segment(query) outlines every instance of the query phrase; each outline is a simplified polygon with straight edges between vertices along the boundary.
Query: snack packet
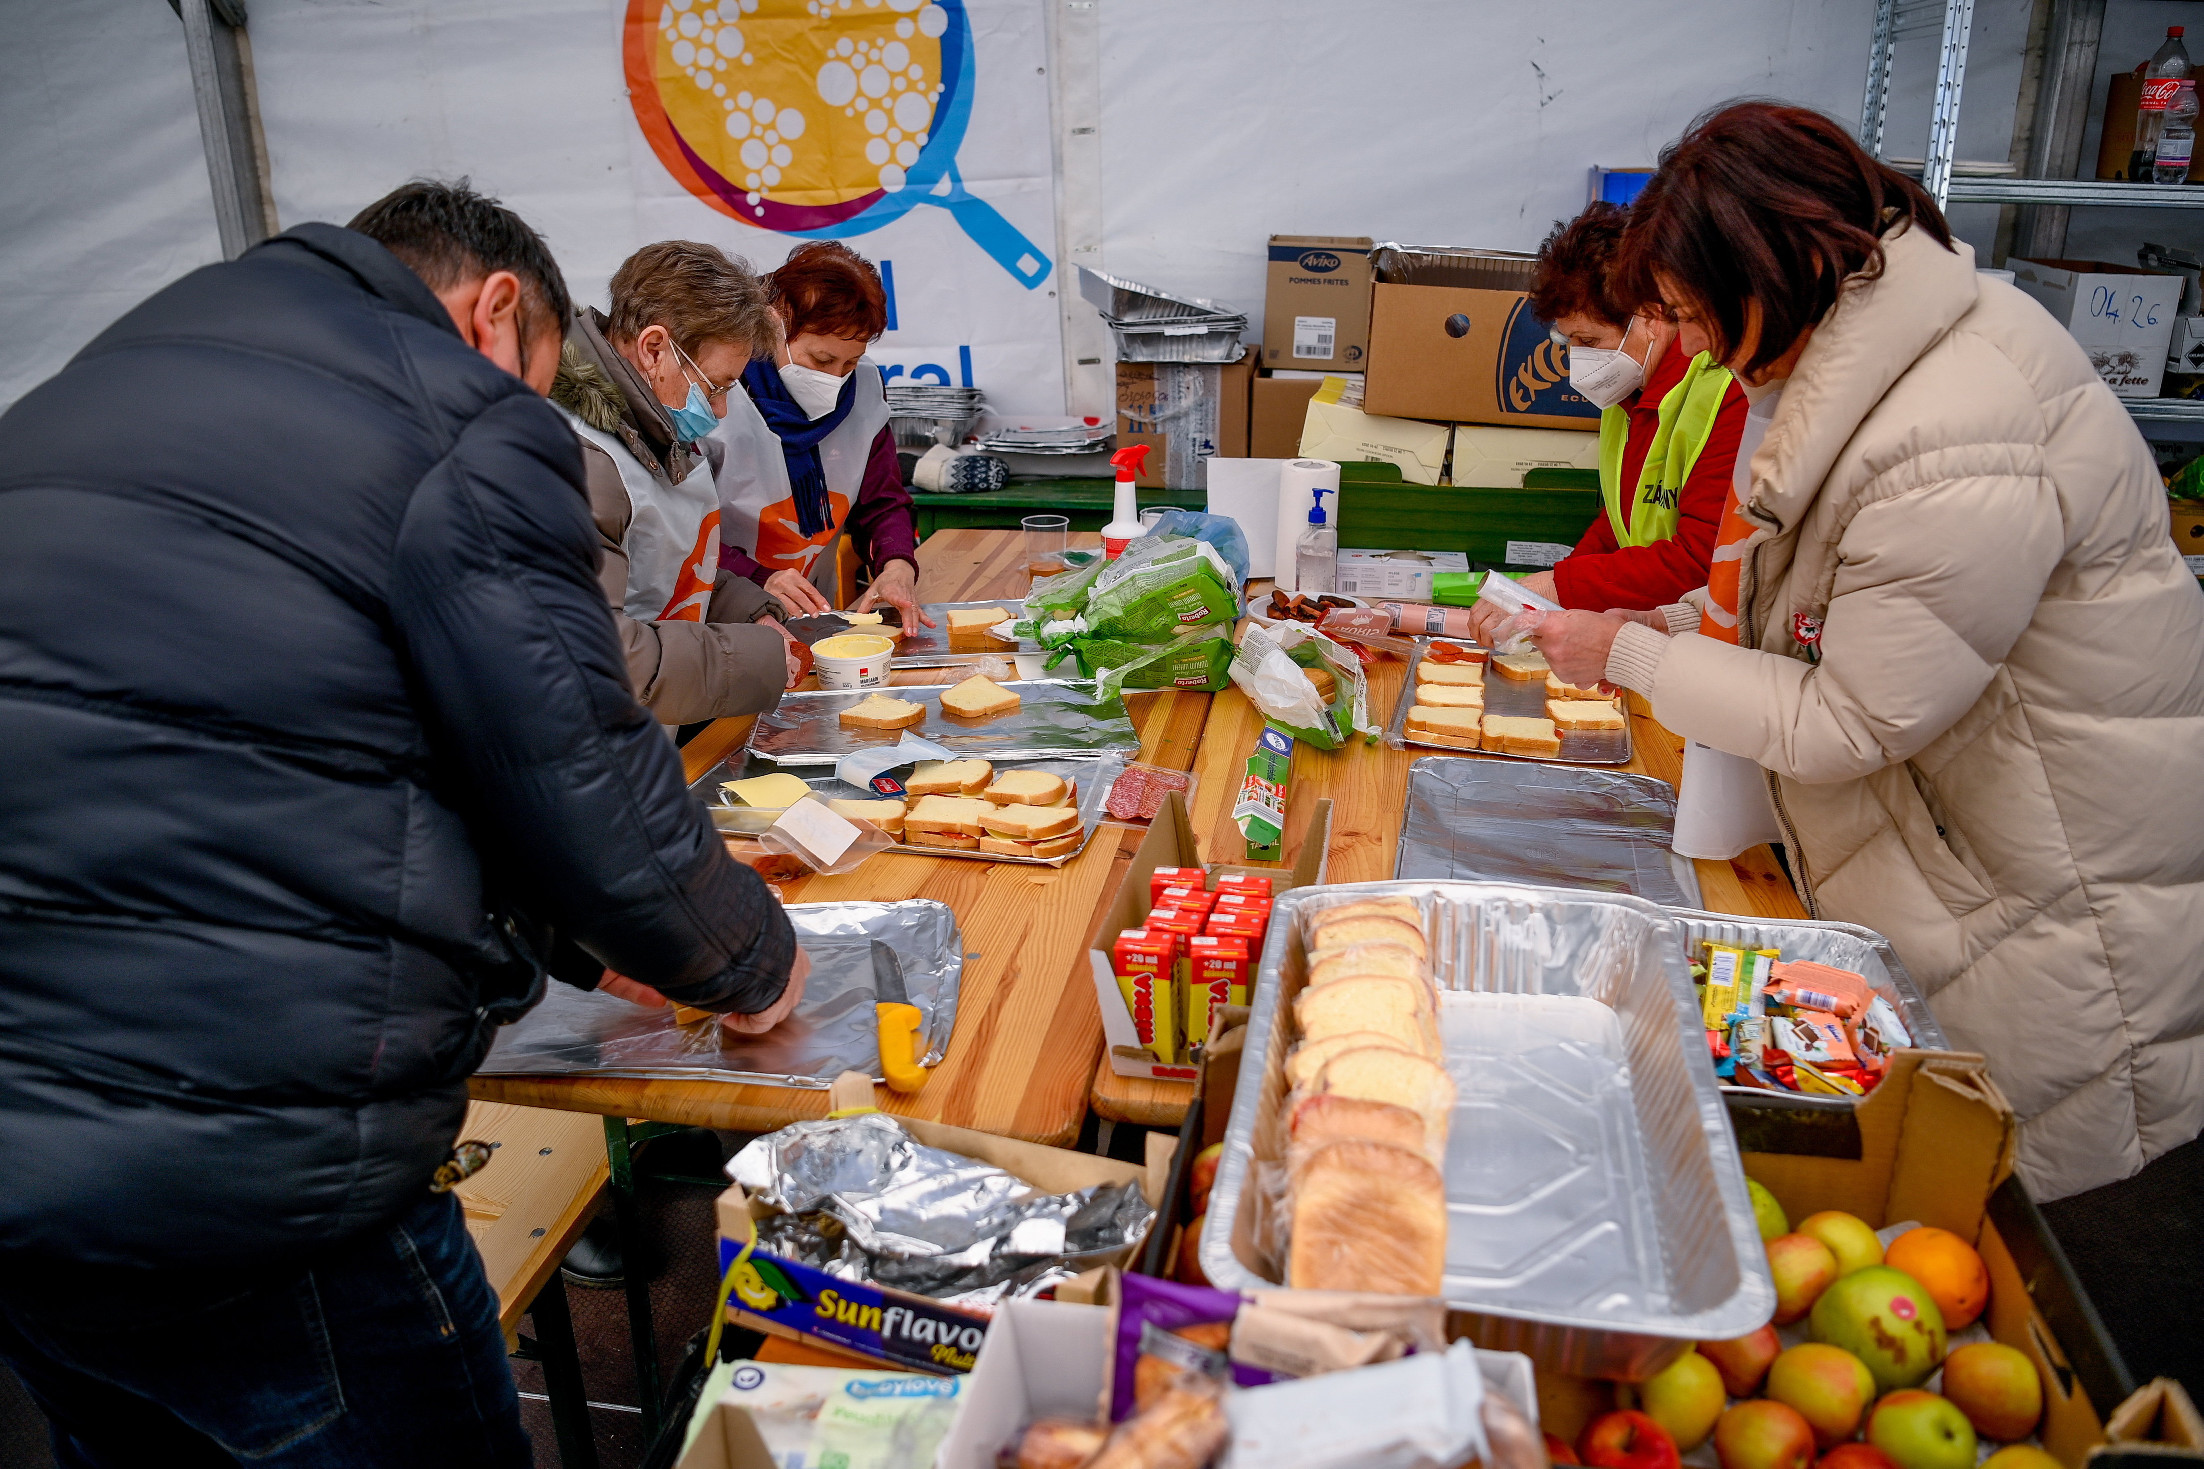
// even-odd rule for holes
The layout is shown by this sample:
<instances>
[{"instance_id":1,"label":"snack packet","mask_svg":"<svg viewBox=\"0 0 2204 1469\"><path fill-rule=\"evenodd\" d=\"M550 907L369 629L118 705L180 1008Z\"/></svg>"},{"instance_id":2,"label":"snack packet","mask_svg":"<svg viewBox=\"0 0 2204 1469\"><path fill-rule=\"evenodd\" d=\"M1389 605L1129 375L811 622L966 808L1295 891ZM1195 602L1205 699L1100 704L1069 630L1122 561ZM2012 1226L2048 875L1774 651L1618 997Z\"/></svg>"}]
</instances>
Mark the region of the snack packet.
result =
<instances>
[{"instance_id":1,"label":"snack packet","mask_svg":"<svg viewBox=\"0 0 2204 1469\"><path fill-rule=\"evenodd\" d=\"M1194 635L1174 637L1154 646L1118 642L1100 643L1076 638L1073 643L1083 675L1097 678L1097 697L1107 699L1128 690L1181 689L1215 692L1227 686L1234 649L1227 628L1222 624L1202 628Z\"/></svg>"},{"instance_id":2,"label":"snack packet","mask_svg":"<svg viewBox=\"0 0 2204 1469\"><path fill-rule=\"evenodd\" d=\"M1242 688L1266 720L1295 739L1320 749L1336 749L1357 731L1373 744L1379 735L1369 716L1367 681L1359 662L1341 646L1314 629L1296 624L1267 627L1248 625L1230 667L1231 680ZM1328 678L1331 692L1327 700L1322 685Z\"/></svg>"}]
</instances>

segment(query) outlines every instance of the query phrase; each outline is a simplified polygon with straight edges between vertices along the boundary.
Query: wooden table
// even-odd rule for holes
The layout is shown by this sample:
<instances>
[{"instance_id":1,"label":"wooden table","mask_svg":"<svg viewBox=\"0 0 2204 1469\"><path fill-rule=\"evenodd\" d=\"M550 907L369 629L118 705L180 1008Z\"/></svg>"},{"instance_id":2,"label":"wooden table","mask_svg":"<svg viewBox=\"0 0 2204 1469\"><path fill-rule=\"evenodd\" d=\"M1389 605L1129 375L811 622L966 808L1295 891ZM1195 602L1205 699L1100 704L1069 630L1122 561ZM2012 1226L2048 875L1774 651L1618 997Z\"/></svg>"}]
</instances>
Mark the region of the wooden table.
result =
<instances>
[{"instance_id":1,"label":"wooden table","mask_svg":"<svg viewBox=\"0 0 2204 1469\"><path fill-rule=\"evenodd\" d=\"M952 529L1017 529L1025 515L1052 513L1067 515L1073 532L1099 532L1113 515L1114 483L1110 478L1083 478L1013 480L1001 490L957 493L912 492L916 526L921 539L929 544L939 532ZM1135 491L1141 510L1175 506L1200 509L1206 501L1202 492L1155 488Z\"/></svg>"},{"instance_id":2,"label":"wooden table","mask_svg":"<svg viewBox=\"0 0 2204 1469\"><path fill-rule=\"evenodd\" d=\"M1299 849L1318 798L1332 798L1332 825L1326 880L1333 883L1391 879L1404 812L1408 766L1416 759L1445 752L1420 748L1398 750L1357 741L1332 752L1296 745L1283 848L1289 858ZM1248 756L1264 720L1236 686L1214 695L1193 766L1199 781L1191 814L1205 862L1244 863L1245 846L1231 814ZM1696 862L1705 907L1712 911L1781 918L1805 918L1805 909L1769 849L1763 845L1730 862ZM1182 1121L1192 1096L1193 1084L1119 1077L1104 1054L1095 1073L1091 1099L1098 1114L1106 1119L1174 1129ZM1622 770L1680 782L1682 741L1655 722L1635 694L1630 696L1634 757ZM1387 658L1367 666L1372 722L1387 725L1407 674L1404 661ZM1465 753L1459 758L1499 758Z\"/></svg>"}]
</instances>

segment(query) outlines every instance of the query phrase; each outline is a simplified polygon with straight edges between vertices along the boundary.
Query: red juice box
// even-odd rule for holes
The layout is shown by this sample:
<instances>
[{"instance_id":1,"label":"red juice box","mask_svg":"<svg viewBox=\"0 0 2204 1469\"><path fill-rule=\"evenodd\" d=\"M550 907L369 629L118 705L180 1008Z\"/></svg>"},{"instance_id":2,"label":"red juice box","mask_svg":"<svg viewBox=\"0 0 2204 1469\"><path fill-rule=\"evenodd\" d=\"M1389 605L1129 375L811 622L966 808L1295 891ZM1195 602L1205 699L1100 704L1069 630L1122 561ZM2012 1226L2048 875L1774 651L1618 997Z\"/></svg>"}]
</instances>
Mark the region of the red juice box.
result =
<instances>
[{"instance_id":1,"label":"red juice box","mask_svg":"<svg viewBox=\"0 0 2204 1469\"><path fill-rule=\"evenodd\" d=\"M1119 933L1112 947L1114 973L1133 1020L1139 1042L1158 1062L1169 1064L1179 1060L1179 986L1176 973L1182 942L1178 935L1146 929L1127 929Z\"/></svg>"},{"instance_id":2,"label":"red juice box","mask_svg":"<svg viewBox=\"0 0 2204 1469\"><path fill-rule=\"evenodd\" d=\"M1187 941L1188 978L1185 1035L1188 1047L1205 1043L1214 1031L1217 1013L1227 1003L1247 1003L1249 954L1245 941L1236 937L1196 936Z\"/></svg>"},{"instance_id":3,"label":"red juice box","mask_svg":"<svg viewBox=\"0 0 2204 1469\"><path fill-rule=\"evenodd\" d=\"M1196 866L1162 866L1153 870L1150 879L1150 891L1151 903L1159 902L1163 891L1166 887L1183 886L1205 891L1207 884L1207 874L1203 868Z\"/></svg>"}]
</instances>

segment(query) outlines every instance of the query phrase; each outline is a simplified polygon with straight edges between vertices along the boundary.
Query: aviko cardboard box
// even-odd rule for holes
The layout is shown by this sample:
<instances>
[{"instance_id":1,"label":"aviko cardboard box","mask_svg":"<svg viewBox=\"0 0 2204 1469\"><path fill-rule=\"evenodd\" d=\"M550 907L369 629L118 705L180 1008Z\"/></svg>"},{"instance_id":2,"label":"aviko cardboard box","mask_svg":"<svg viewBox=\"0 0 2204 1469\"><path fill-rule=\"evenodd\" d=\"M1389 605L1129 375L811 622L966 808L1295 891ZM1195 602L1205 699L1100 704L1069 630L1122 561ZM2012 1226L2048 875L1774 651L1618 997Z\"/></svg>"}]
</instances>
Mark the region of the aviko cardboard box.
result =
<instances>
[{"instance_id":1,"label":"aviko cardboard box","mask_svg":"<svg viewBox=\"0 0 2204 1469\"><path fill-rule=\"evenodd\" d=\"M1374 286L1364 411L1381 416L1532 428L1596 430L1600 410L1569 387L1566 350L1552 340L1549 324L1534 316L1526 293L1379 282Z\"/></svg>"},{"instance_id":2,"label":"aviko cardboard box","mask_svg":"<svg viewBox=\"0 0 2204 1469\"><path fill-rule=\"evenodd\" d=\"M1273 235L1269 240L1262 355L1265 368L1304 368L1324 370L1361 370L1367 353L1372 278L1369 255L1372 238Z\"/></svg>"},{"instance_id":3,"label":"aviko cardboard box","mask_svg":"<svg viewBox=\"0 0 2204 1469\"><path fill-rule=\"evenodd\" d=\"M2017 257L2008 260L2017 287L2041 303L2076 338L2105 382L2121 398L2149 398L2159 393L2175 325L2183 278L2112 263L2080 260L2025 260Z\"/></svg>"}]
</instances>

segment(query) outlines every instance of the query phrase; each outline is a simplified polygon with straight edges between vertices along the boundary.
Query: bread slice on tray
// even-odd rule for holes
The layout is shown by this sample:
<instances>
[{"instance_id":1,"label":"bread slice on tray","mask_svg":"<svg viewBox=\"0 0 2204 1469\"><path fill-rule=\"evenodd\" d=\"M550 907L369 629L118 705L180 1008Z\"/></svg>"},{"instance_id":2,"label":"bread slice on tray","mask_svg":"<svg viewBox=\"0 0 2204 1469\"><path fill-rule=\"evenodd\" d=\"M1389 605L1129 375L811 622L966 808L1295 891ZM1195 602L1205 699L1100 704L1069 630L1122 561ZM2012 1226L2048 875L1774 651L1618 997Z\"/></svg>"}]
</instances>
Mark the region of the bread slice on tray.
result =
<instances>
[{"instance_id":1,"label":"bread slice on tray","mask_svg":"<svg viewBox=\"0 0 2204 1469\"><path fill-rule=\"evenodd\" d=\"M1072 808L1022 806L996 806L989 802L980 818L982 834L1022 842L1035 842L1063 836L1081 827L1080 814Z\"/></svg>"},{"instance_id":2,"label":"bread slice on tray","mask_svg":"<svg viewBox=\"0 0 2204 1469\"><path fill-rule=\"evenodd\" d=\"M990 802L999 805L1029 805L1046 807L1060 804L1069 792L1069 785L1062 777L1040 771L1014 770L1001 773L981 794Z\"/></svg>"},{"instance_id":3,"label":"bread slice on tray","mask_svg":"<svg viewBox=\"0 0 2204 1469\"><path fill-rule=\"evenodd\" d=\"M845 817L866 820L891 835L900 836L904 830L907 807L907 801L900 799L830 799L827 803L832 810Z\"/></svg>"},{"instance_id":4,"label":"bread slice on tray","mask_svg":"<svg viewBox=\"0 0 2204 1469\"><path fill-rule=\"evenodd\" d=\"M1388 1047L1338 1051L1323 1065L1312 1085L1315 1093L1335 1093L1360 1100L1386 1103L1407 1108L1422 1120L1427 1137L1445 1137L1456 1098L1455 1086L1442 1064L1422 1057L1404 1057Z\"/></svg>"},{"instance_id":5,"label":"bread slice on tray","mask_svg":"<svg viewBox=\"0 0 2204 1469\"><path fill-rule=\"evenodd\" d=\"M1366 943L1392 943L1407 948L1420 958L1428 959L1429 949L1420 923L1390 913L1326 910L1313 916L1309 922L1306 947L1313 953Z\"/></svg>"},{"instance_id":6,"label":"bread slice on tray","mask_svg":"<svg viewBox=\"0 0 2204 1469\"><path fill-rule=\"evenodd\" d=\"M1480 748L1484 709L1482 704L1459 707L1434 707L1420 704L1411 707L1404 725L1403 736L1420 741L1467 749Z\"/></svg>"},{"instance_id":7,"label":"bread slice on tray","mask_svg":"<svg viewBox=\"0 0 2204 1469\"><path fill-rule=\"evenodd\" d=\"M1508 655L1497 655L1491 660L1493 668L1504 678L1524 682L1544 680L1550 672L1550 667L1543 655L1535 652Z\"/></svg>"},{"instance_id":8,"label":"bread slice on tray","mask_svg":"<svg viewBox=\"0 0 2204 1469\"><path fill-rule=\"evenodd\" d=\"M1366 1030L1356 1031L1350 1030L1304 1040L1287 1056L1285 1068L1289 1085L1296 1088L1308 1086L1331 1057L1347 1050L1375 1047L1396 1049L1407 1055L1426 1055L1389 1034Z\"/></svg>"},{"instance_id":9,"label":"bread slice on tray","mask_svg":"<svg viewBox=\"0 0 2204 1469\"><path fill-rule=\"evenodd\" d=\"M1421 1117L1413 1111L1395 1104L1368 1101L1335 1092L1325 1092L1302 1098L1292 1106L1288 1127L1290 1141L1300 1149L1312 1150L1335 1142L1356 1140L1386 1144L1429 1156L1428 1135Z\"/></svg>"},{"instance_id":10,"label":"bread slice on tray","mask_svg":"<svg viewBox=\"0 0 2204 1469\"><path fill-rule=\"evenodd\" d=\"M943 692L939 700L944 713L964 719L991 719L1016 711L1022 703L1021 696L1015 691L1006 689L982 675L975 674L961 683Z\"/></svg>"},{"instance_id":11,"label":"bread slice on tray","mask_svg":"<svg viewBox=\"0 0 2204 1469\"><path fill-rule=\"evenodd\" d=\"M1612 702L1612 697L1594 688L1583 688L1563 682L1549 670L1545 679L1545 693L1548 700L1571 700Z\"/></svg>"},{"instance_id":12,"label":"bread slice on tray","mask_svg":"<svg viewBox=\"0 0 2204 1469\"><path fill-rule=\"evenodd\" d=\"M1405 1148L1349 1139L1313 1151L1294 1178L1287 1285L1297 1289L1357 1290L1430 1297L1443 1293L1448 1221L1443 1179L1429 1159Z\"/></svg>"},{"instance_id":13,"label":"bread slice on tray","mask_svg":"<svg viewBox=\"0 0 2204 1469\"><path fill-rule=\"evenodd\" d=\"M1049 858L1075 851L1084 839L1084 831L1076 828L1066 835L1035 842L1025 842L985 835L980 839L979 850L986 853L1003 856Z\"/></svg>"},{"instance_id":14,"label":"bread slice on tray","mask_svg":"<svg viewBox=\"0 0 2204 1469\"><path fill-rule=\"evenodd\" d=\"M1482 750L1529 756L1557 756L1560 752L1560 743L1554 722L1544 717L1497 716L1487 714L1482 721Z\"/></svg>"},{"instance_id":15,"label":"bread slice on tray","mask_svg":"<svg viewBox=\"0 0 2204 1469\"><path fill-rule=\"evenodd\" d=\"M1333 921L1374 916L1395 918L1416 926L1420 933L1423 919L1421 907L1415 899L1404 897L1378 897L1354 900L1325 907L1312 913L1306 921L1308 929L1314 933Z\"/></svg>"},{"instance_id":16,"label":"bread slice on tray","mask_svg":"<svg viewBox=\"0 0 2204 1469\"><path fill-rule=\"evenodd\" d=\"M1547 713L1559 731L1609 730L1619 731L1625 728L1625 716L1613 704L1602 701L1548 699Z\"/></svg>"},{"instance_id":17,"label":"bread slice on tray","mask_svg":"<svg viewBox=\"0 0 2204 1469\"><path fill-rule=\"evenodd\" d=\"M1297 1003L1296 1018L1306 1045L1349 1034L1378 1035L1403 1052L1429 1058L1440 1054L1435 1019L1411 1000L1395 1001L1383 1007L1364 998L1354 1002L1309 1007L1304 1015ZM1348 985L1368 984L1370 980L1341 981L1316 991L1305 991L1303 997L1327 994ZM1406 981L1391 981L1407 991Z\"/></svg>"},{"instance_id":18,"label":"bread slice on tray","mask_svg":"<svg viewBox=\"0 0 2204 1469\"><path fill-rule=\"evenodd\" d=\"M870 730L893 730L911 727L924 722L927 712L924 705L876 692L839 713L838 719L841 727Z\"/></svg>"},{"instance_id":19,"label":"bread slice on tray","mask_svg":"<svg viewBox=\"0 0 2204 1469\"><path fill-rule=\"evenodd\" d=\"M1009 615L1001 605L976 608L952 608L946 612L946 626L952 650L965 650L1009 647L1009 641L996 636L989 630L1011 619Z\"/></svg>"},{"instance_id":20,"label":"bread slice on tray","mask_svg":"<svg viewBox=\"0 0 2204 1469\"><path fill-rule=\"evenodd\" d=\"M1419 661L1416 671L1417 683L1458 687L1481 686L1484 682L1484 664L1465 662L1441 663L1427 657Z\"/></svg>"},{"instance_id":21,"label":"bread slice on tray","mask_svg":"<svg viewBox=\"0 0 2204 1469\"><path fill-rule=\"evenodd\" d=\"M1485 703L1483 685L1458 685L1427 683L1418 685L1415 691L1414 707L1426 709L1451 708L1479 708Z\"/></svg>"},{"instance_id":22,"label":"bread slice on tray","mask_svg":"<svg viewBox=\"0 0 2204 1469\"><path fill-rule=\"evenodd\" d=\"M929 795L920 798L908 807L905 818L905 828L908 839L915 842L921 834L952 835L971 839L975 843L983 833L982 822L995 808L980 798L963 796Z\"/></svg>"},{"instance_id":23,"label":"bread slice on tray","mask_svg":"<svg viewBox=\"0 0 2204 1469\"><path fill-rule=\"evenodd\" d=\"M905 790L913 797L931 795L977 795L993 780L993 766L988 760L973 758L947 761L921 761L905 783Z\"/></svg>"},{"instance_id":24,"label":"bread slice on tray","mask_svg":"<svg viewBox=\"0 0 2204 1469\"><path fill-rule=\"evenodd\" d=\"M980 838L940 831L908 831L905 840L905 846L913 849L930 847L939 849L972 851L980 849Z\"/></svg>"},{"instance_id":25,"label":"bread slice on tray","mask_svg":"<svg viewBox=\"0 0 2204 1469\"><path fill-rule=\"evenodd\" d=\"M1296 1021L1305 1037L1362 1029L1386 1032L1388 1017L1409 1017L1418 1022L1418 1029L1393 1029L1411 1048L1422 1052L1435 1006L1430 986L1394 976L1365 976L1337 980L1315 988L1304 988L1294 1001Z\"/></svg>"},{"instance_id":26,"label":"bread slice on tray","mask_svg":"<svg viewBox=\"0 0 2204 1469\"><path fill-rule=\"evenodd\" d=\"M1395 977L1430 984L1428 968L1423 958L1408 947L1387 942L1368 942L1324 951L1311 958L1307 985L1314 987L1344 979L1369 976Z\"/></svg>"}]
</instances>

